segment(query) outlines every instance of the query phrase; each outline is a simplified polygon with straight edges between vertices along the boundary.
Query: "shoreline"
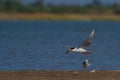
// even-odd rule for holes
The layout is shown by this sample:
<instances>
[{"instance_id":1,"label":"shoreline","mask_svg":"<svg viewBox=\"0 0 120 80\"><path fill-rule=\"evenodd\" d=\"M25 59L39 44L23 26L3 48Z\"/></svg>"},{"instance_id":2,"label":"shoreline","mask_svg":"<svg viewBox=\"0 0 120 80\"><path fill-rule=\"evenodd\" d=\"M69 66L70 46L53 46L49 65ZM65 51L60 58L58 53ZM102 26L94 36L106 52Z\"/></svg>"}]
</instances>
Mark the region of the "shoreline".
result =
<instances>
[{"instance_id":1,"label":"shoreline","mask_svg":"<svg viewBox=\"0 0 120 80\"><path fill-rule=\"evenodd\" d=\"M119 73L120 75L120 70L97 70L97 71L92 73L85 71L67 71L57 70L59 71L55 70L48 70L50 71L46 70L40 70L42 71L37 70L39 71L31 70L21 70L19 71L0 71L0 76L1 80L119 80L120 78Z\"/></svg>"},{"instance_id":2,"label":"shoreline","mask_svg":"<svg viewBox=\"0 0 120 80\"><path fill-rule=\"evenodd\" d=\"M101 15L88 14L90 15L86 14L82 15L84 14L56 14L42 13L36 13L32 14L28 13L0 13L0 20L63 20L68 21L73 20L88 21L120 21L120 15L109 14L108 16L107 14Z\"/></svg>"}]
</instances>

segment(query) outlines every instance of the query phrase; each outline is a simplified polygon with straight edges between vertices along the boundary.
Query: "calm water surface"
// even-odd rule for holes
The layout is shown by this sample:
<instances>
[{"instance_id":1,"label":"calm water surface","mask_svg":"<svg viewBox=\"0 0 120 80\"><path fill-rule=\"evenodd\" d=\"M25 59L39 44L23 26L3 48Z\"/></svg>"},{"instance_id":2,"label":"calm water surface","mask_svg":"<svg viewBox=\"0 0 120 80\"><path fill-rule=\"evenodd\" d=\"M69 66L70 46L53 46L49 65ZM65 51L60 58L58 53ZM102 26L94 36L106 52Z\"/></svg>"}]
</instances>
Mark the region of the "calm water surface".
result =
<instances>
[{"instance_id":1,"label":"calm water surface","mask_svg":"<svg viewBox=\"0 0 120 80\"><path fill-rule=\"evenodd\" d=\"M96 33L93 42L88 49L92 54L90 54L87 58L90 62L93 67L100 70L119 69L120 69L120 22L108 22L98 21L100 22L95 21L91 22L71 21L0 21L0 70L82 70L82 63L86 58L84 55L77 53L70 54L66 54L66 50L71 47L77 46L81 45L79 44L88 37L92 29L94 28Z\"/></svg>"}]
</instances>

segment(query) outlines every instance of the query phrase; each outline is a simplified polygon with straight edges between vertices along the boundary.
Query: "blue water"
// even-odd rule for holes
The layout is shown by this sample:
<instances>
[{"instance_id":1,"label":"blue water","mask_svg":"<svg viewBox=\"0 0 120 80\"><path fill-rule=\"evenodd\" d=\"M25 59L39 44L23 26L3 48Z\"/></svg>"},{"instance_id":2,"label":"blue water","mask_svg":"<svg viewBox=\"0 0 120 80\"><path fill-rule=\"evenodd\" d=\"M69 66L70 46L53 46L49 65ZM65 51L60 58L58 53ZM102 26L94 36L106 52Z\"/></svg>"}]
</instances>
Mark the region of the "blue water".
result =
<instances>
[{"instance_id":1,"label":"blue water","mask_svg":"<svg viewBox=\"0 0 120 80\"><path fill-rule=\"evenodd\" d=\"M66 50L71 47L77 46L81 45L79 44L88 37L93 28L95 29L95 37L92 43L89 47L88 50L93 54L90 54L87 58L93 67L99 70L120 69L120 22L112 22L94 21L90 22L72 21L0 21L0 70L82 70L82 61L86 59L84 55L78 53L66 54Z\"/></svg>"}]
</instances>

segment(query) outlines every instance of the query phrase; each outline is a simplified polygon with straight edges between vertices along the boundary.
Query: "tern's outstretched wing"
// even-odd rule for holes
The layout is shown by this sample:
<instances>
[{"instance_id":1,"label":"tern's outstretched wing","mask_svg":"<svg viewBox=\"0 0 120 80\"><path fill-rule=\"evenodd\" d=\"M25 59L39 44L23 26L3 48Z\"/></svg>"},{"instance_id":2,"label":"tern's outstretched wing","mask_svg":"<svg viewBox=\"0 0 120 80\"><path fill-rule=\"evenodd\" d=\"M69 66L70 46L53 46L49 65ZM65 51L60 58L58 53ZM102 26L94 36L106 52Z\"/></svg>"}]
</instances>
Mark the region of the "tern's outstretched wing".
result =
<instances>
[{"instance_id":1,"label":"tern's outstretched wing","mask_svg":"<svg viewBox=\"0 0 120 80\"><path fill-rule=\"evenodd\" d=\"M94 33L94 31L95 33L94 28L88 38L84 41L82 43L79 47L84 48L88 47L91 43L95 35Z\"/></svg>"}]
</instances>

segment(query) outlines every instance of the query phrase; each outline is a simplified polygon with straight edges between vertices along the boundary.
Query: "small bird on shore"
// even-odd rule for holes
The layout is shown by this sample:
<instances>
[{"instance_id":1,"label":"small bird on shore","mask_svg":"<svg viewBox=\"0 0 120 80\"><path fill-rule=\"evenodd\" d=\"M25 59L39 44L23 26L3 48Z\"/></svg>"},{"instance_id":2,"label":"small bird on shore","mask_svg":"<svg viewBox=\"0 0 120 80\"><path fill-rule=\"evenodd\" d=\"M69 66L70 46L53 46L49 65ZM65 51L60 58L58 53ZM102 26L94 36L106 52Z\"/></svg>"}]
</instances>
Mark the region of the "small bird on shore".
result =
<instances>
[{"instance_id":1,"label":"small bird on shore","mask_svg":"<svg viewBox=\"0 0 120 80\"><path fill-rule=\"evenodd\" d=\"M86 69L90 66L90 64L87 59L84 61L83 62L83 68Z\"/></svg>"},{"instance_id":2,"label":"small bird on shore","mask_svg":"<svg viewBox=\"0 0 120 80\"><path fill-rule=\"evenodd\" d=\"M91 43L95 35L95 33L94 28L88 38L84 41L83 41L79 47L73 47L68 49L66 53L74 52L78 52L83 54L86 55L87 55L91 52L87 52L89 51L85 49L91 44Z\"/></svg>"},{"instance_id":3,"label":"small bird on shore","mask_svg":"<svg viewBox=\"0 0 120 80\"><path fill-rule=\"evenodd\" d=\"M87 60L83 61L83 68L85 71L89 69L91 68L89 68L91 64L90 64L88 60L86 59ZM93 69L88 71L90 72L91 73L92 73L96 71L97 70Z\"/></svg>"}]
</instances>

